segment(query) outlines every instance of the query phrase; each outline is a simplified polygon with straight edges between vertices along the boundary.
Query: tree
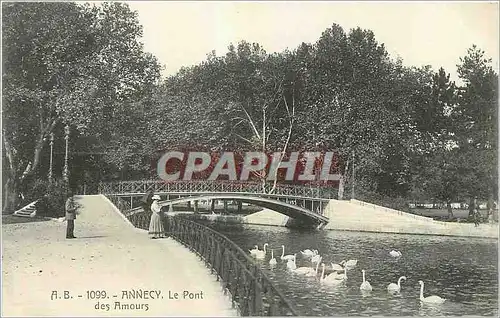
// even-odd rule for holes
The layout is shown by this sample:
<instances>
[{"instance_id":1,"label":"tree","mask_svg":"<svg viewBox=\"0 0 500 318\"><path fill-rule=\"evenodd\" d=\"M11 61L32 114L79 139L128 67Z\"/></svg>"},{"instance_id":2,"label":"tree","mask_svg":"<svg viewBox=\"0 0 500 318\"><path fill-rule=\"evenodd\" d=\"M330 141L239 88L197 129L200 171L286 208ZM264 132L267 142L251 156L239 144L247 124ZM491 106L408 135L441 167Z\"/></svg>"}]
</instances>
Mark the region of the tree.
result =
<instances>
[{"instance_id":1,"label":"tree","mask_svg":"<svg viewBox=\"0 0 500 318\"><path fill-rule=\"evenodd\" d=\"M119 120L111 120L127 113L126 102L139 99L153 88L159 77L159 66L154 57L143 52L142 44L138 41L142 33L136 14L130 11L127 5L116 3L104 3L100 6L80 5L73 3L3 3L3 51L4 71L3 75L4 109L3 144L5 156L4 173L6 177L4 210L14 209L21 186L28 176L36 174L40 164L40 155L49 135L59 122L70 125L85 134L93 134L101 142L107 142L113 135L114 129L121 124Z\"/></svg>"},{"instance_id":2,"label":"tree","mask_svg":"<svg viewBox=\"0 0 500 318\"><path fill-rule=\"evenodd\" d=\"M461 64L457 65L458 73L464 84L459 90L458 101L454 117L456 124L456 142L463 156L468 159L466 163L471 171L466 177L465 188L470 199L469 213L472 217L475 197L487 199L490 214L493 205L493 201L497 196L497 170L498 162L497 153L498 123L498 76L491 66L491 59L486 59L484 51L474 45L467 50L467 55L460 59Z\"/></svg>"}]
</instances>

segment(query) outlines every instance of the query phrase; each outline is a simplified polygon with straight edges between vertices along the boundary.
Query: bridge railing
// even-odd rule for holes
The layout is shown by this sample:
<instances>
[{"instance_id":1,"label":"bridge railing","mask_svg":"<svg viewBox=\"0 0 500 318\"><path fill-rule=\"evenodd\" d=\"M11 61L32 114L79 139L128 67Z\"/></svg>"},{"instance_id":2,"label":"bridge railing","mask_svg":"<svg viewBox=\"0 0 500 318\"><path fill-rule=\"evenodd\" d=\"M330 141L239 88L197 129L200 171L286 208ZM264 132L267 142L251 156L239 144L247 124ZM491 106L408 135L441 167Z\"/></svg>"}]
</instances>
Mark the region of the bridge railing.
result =
<instances>
[{"instance_id":1,"label":"bridge railing","mask_svg":"<svg viewBox=\"0 0 500 318\"><path fill-rule=\"evenodd\" d=\"M157 192L161 191L166 192L237 192L260 193L270 193L273 186L269 183L264 184L255 182L216 181L197 180L168 182L161 180L141 180L137 181L124 181L99 183L99 193L106 194L139 193L145 193L150 190ZM330 186L310 185L277 184L272 194L296 196L316 198L333 199L337 198L337 189Z\"/></svg>"},{"instance_id":2,"label":"bridge railing","mask_svg":"<svg viewBox=\"0 0 500 318\"><path fill-rule=\"evenodd\" d=\"M225 236L206 226L186 219L181 216L173 216L168 218L167 232L177 240L197 254L217 276L217 280L222 282L225 294L230 293L233 307L237 307L241 316L298 316L297 311L293 306L262 271L252 258L233 242ZM129 220L138 228L148 229L150 216L145 213L139 213L128 216Z\"/></svg>"}]
</instances>

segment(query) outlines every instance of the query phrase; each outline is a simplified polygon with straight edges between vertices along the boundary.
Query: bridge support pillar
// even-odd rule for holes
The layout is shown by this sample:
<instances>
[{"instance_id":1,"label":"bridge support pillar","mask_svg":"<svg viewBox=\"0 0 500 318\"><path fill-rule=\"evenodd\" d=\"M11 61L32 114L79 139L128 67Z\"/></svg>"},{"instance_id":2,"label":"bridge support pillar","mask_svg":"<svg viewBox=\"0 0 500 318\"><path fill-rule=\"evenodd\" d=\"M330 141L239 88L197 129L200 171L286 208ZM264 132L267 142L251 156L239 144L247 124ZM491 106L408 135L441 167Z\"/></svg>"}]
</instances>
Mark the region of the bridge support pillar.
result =
<instances>
[{"instance_id":1,"label":"bridge support pillar","mask_svg":"<svg viewBox=\"0 0 500 318\"><path fill-rule=\"evenodd\" d=\"M187 207L190 211L191 209L191 201L188 201L187 203Z\"/></svg>"},{"instance_id":2,"label":"bridge support pillar","mask_svg":"<svg viewBox=\"0 0 500 318\"><path fill-rule=\"evenodd\" d=\"M240 214L242 213L242 203L243 202L239 201L237 203L237 213Z\"/></svg>"},{"instance_id":3,"label":"bridge support pillar","mask_svg":"<svg viewBox=\"0 0 500 318\"><path fill-rule=\"evenodd\" d=\"M215 212L215 200L212 199L211 202L211 212Z\"/></svg>"},{"instance_id":4,"label":"bridge support pillar","mask_svg":"<svg viewBox=\"0 0 500 318\"><path fill-rule=\"evenodd\" d=\"M197 213L199 212L198 207L198 200L195 200L194 203L194 212Z\"/></svg>"},{"instance_id":5,"label":"bridge support pillar","mask_svg":"<svg viewBox=\"0 0 500 318\"><path fill-rule=\"evenodd\" d=\"M174 209L172 204L170 204L169 207L169 212L174 212Z\"/></svg>"},{"instance_id":6,"label":"bridge support pillar","mask_svg":"<svg viewBox=\"0 0 500 318\"><path fill-rule=\"evenodd\" d=\"M224 212L224 214L228 214L228 204L227 200L223 200Z\"/></svg>"}]
</instances>

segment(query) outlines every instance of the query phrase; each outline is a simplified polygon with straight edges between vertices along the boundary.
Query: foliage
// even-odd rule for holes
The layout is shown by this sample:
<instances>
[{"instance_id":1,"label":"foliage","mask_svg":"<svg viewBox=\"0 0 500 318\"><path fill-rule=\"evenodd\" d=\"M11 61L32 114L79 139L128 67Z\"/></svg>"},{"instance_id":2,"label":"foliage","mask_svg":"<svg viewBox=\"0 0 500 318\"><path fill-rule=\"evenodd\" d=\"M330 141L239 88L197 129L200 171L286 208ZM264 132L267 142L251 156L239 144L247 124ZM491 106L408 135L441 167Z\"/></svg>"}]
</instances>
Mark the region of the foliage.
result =
<instances>
[{"instance_id":1,"label":"foliage","mask_svg":"<svg viewBox=\"0 0 500 318\"><path fill-rule=\"evenodd\" d=\"M125 105L150 93L155 86L159 77L159 65L154 57L145 53L139 39L142 34L142 28L138 23L137 14L121 3L104 3L99 6L87 4L41 2L37 3L11 3L3 5L3 116L4 175L6 175L4 208L8 210L14 205L18 192L27 176L39 173L40 156L50 134L60 122L69 125L83 134L94 136L102 150L115 137L115 133L127 123L129 109Z\"/></svg>"},{"instance_id":2,"label":"foliage","mask_svg":"<svg viewBox=\"0 0 500 318\"><path fill-rule=\"evenodd\" d=\"M497 137L498 79L483 51L473 46L457 67L463 85L456 85L443 67L435 71L429 66L405 67L401 60L392 59L372 31L357 28L346 31L336 24L325 30L314 43L302 43L297 48L269 54L260 44L243 41L229 45L227 53L219 57L214 51L197 65L183 68L176 74L159 83L159 66L154 57L145 53L139 40L142 33L136 14L120 3L107 3L97 6L68 3L14 3L4 5L4 150L4 170L9 188L22 189L29 178L40 177L42 168L47 170L46 155L41 155L49 134L67 124L71 126L73 147L89 155L70 158L83 172L72 171L74 183L93 180L156 177L156 161L166 149L209 151L215 154L221 151L336 151L340 153L339 172L343 174L348 194L354 185L356 197L406 210L405 199L436 200L446 202L472 200L476 197L491 200L497 199ZM261 173L260 178L264 181L270 177Z\"/></svg>"},{"instance_id":3,"label":"foliage","mask_svg":"<svg viewBox=\"0 0 500 318\"><path fill-rule=\"evenodd\" d=\"M28 193L26 198L28 203L39 199L36 205L37 212L37 216L46 217L61 217L65 215L65 204L69 191L67 183L62 180L54 180L51 184L43 180L35 180L33 184L33 190Z\"/></svg>"}]
</instances>

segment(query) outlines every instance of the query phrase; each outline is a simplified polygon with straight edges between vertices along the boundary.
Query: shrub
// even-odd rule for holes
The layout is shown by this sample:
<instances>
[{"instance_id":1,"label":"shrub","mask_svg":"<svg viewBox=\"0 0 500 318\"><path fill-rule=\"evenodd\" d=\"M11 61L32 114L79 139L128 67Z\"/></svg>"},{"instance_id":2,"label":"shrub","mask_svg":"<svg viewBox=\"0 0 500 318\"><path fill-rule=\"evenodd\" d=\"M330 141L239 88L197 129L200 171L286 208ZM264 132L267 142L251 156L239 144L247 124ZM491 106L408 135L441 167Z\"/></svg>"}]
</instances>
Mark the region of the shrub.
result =
<instances>
[{"instance_id":1,"label":"shrub","mask_svg":"<svg viewBox=\"0 0 500 318\"><path fill-rule=\"evenodd\" d=\"M65 204L69 190L67 183L61 180L56 180L47 185L45 194L38 197L39 200L37 204L37 215L41 216L50 217L60 217L65 216Z\"/></svg>"}]
</instances>

